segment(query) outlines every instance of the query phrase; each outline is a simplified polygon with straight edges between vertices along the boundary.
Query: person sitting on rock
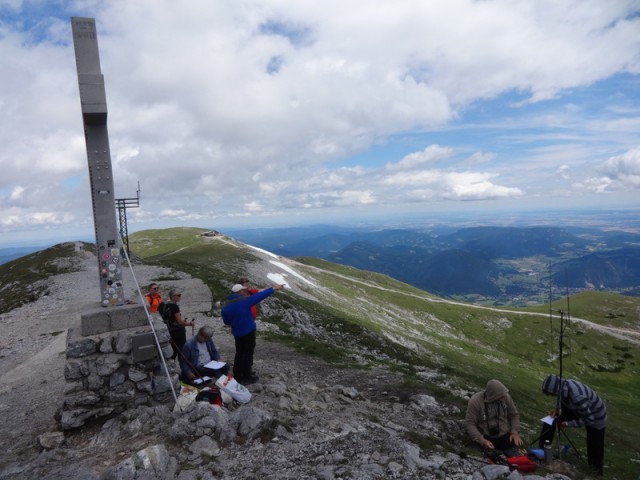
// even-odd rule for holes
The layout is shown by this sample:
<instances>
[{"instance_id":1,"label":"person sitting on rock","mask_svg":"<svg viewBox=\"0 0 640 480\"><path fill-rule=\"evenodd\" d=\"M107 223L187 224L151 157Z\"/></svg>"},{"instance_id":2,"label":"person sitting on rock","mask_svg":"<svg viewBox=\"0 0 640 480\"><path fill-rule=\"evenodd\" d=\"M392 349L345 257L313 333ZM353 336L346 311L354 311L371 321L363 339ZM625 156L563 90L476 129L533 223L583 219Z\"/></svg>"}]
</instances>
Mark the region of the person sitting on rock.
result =
<instances>
[{"instance_id":1,"label":"person sitting on rock","mask_svg":"<svg viewBox=\"0 0 640 480\"><path fill-rule=\"evenodd\" d=\"M518 411L506 387L499 380L493 379L488 381L485 390L476 393L469 399L465 420L467 431L474 442L478 443L484 450L497 450L508 451L523 445L523 441L519 434L520 424L520 419Z\"/></svg>"},{"instance_id":2,"label":"person sitting on rock","mask_svg":"<svg viewBox=\"0 0 640 480\"><path fill-rule=\"evenodd\" d=\"M212 339L213 333L213 329L208 326L204 326L199 329L197 334L189 339L183 347L180 362L183 380L192 383L195 379L203 376L207 376L216 379L222 375L226 375L229 370L229 365L225 363L220 369L212 369L204 366L211 361L221 361L221 355L217 350Z\"/></svg>"}]
</instances>

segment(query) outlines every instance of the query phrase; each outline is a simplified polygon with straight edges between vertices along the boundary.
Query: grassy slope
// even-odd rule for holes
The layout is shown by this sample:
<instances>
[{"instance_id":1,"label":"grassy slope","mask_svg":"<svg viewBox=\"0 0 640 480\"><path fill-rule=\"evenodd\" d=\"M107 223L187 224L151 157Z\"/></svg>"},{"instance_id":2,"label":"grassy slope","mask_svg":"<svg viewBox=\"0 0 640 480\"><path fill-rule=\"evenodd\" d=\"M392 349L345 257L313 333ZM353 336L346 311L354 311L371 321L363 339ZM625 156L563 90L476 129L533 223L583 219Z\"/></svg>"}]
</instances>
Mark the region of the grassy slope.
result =
<instances>
[{"instance_id":1,"label":"grassy slope","mask_svg":"<svg viewBox=\"0 0 640 480\"><path fill-rule=\"evenodd\" d=\"M452 400L464 410L465 402L420 376L420 371L436 366L443 375L436 383L449 385L448 390L474 391L482 388L489 378L499 378L509 387L519 407L528 439L537 437L539 419L547 412L551 402L538 391L544 375L558 372L558 321L548 319L549 306L539 307L537 316L446 303L427 293L382 275L333 264L321 260L305 258L295 267L299 273L322 287L308 289L308 293L316 297L316 301L292 295L278 296L275 301L283 307L309 312L317 325L327 332L330 340L321 345L308 339L288 337L286 341L305 351L333 358L350 365L355 362L353 352L358 351L358 363L384 362L403 372L406 383L432 392L442 400ZM601 393L609 407L610 419L607 435L606 461L610 478L635 478L639 469L629 458L640 460L640 448L635 442L639 426L640 389L637 347L586 328L575 322L568 322L565 332L563 367L565 376L579 379ZM205 281L216 298L225 298L230 280L246 273L248 263L261 261L251 249L197 236L205 230L193 229L171 229L140 232L131 236L131 249L148 262L158 263L191 273ZM571 297L571 315L611 326L638 327L640 299L594 293ZM582 430L570 430L570 437L586 458ZM289 328L281 314L263 320L275 322L286 332ZM555 310L566 307L566 302L551 307Z\"/></svg>"},{"instance_id":2,"label":"grassy slope","mask_svg":"<svg viewBox=\"0 0 640 480\"><path fill-rule=\"evenodd\" d=\"M73 271L75 267L72 262L64 261L74 256L75 248L75 243L63 243L19 258L4 264L0 265L0 314L4 313L36 300L47 293L46 279L51 276ZM90 249L95 247L84 243L84 248Z\"/></svg>"}]
</instances>

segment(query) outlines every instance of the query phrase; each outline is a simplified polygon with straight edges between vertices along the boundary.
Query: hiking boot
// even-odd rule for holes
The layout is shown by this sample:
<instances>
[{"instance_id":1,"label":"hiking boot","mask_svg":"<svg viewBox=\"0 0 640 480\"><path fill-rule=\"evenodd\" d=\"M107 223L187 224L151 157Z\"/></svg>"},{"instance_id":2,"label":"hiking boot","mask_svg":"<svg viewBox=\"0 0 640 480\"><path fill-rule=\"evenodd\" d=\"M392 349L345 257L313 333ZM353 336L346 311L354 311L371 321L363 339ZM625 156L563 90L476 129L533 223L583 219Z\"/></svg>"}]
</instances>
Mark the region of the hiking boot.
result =
<instances>
[{"instance_id":1,"label":"hiking boot","mask_svg":"<svg viewBox=\"0 0 640 480\"><path fill-rule=\"evenodd\" d=\"M243 382L240 382L245 385L253 384L259 381L259 377L256 375L251 375L247 377L246 377Z\"/></svg>"}]
</instances>

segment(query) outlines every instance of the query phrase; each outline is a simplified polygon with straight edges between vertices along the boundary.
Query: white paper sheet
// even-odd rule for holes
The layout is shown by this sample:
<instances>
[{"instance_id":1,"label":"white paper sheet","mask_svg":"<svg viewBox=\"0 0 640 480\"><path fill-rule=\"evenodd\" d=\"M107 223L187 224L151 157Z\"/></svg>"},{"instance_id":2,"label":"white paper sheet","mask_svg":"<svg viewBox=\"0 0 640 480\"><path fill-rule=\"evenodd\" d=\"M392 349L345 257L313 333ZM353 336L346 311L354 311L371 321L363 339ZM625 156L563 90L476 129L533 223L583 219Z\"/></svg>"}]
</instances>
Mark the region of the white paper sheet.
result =
<instances>
[{"instance_id":1,"label":"white paper sheet","mask_svg":"<svg viewBox=\"0 0 640 480\"><path fill-rule=\"evenodd\" d=\"M552 425L555 419L555 418L548 415L548 416L545 417L541 419L541 421L547 424Z\"/></svg>"},{"instance_id":2,"label":"white paper sheet","mask_svg":"<svg viewBox=\"0 0 640 480\"><path fill-rule=\"evenodd\" d=\"M195 385L202 384L200 383L206 382L210 380L210 377L206 376L204 376L201 378L194 379L192 383Z\"/></svg>"},{"instance_id":3,"label":"white paper sheet","mask_svg":"<svg viewBox=\"0 0 640 480\"><path fill-rule=\"evenodd\" d=\"M227 364L224 362L215 361L211 361L204 365L205 368L213 369L216 370L221 368L225 366Z\"/></svg>"}]
</instances>

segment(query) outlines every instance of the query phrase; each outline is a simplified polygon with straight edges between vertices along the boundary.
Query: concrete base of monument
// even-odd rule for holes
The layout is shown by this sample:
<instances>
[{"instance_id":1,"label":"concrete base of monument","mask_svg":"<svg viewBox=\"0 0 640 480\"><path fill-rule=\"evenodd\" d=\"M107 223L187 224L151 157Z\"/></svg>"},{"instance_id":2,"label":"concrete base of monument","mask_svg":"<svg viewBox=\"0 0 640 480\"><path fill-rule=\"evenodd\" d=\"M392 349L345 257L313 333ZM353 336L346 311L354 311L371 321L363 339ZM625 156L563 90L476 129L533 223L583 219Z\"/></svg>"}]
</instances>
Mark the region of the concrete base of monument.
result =
<instances>
[{"instance_id":1,"label":"concrete base of monument","mask_svg":"<svg viewBox=\"0 0 640 480\"><path fill-rule=\"evenodd\" d=\"M152 316L153 330L147 319L145 309L137 304L105 309L101 307L84 312L81 316L81 329L70 328L67 335L64 400L59 421L63 430L75 429L94 419L111 415L139 405L151 405L173 401L172 385L175 392L179 391L178 364L170 359L172 352L168 330L162 320ZM168 366L169 379L163 367L162 356ZM158 349L153 333L154 329L160 345Z\"/></svg>"},{"instance_id":2,"label":"concrete base of monument","mask_svg":"<svg viewBox=\"0 0 640 480\"><path fill-rule=\"evenodd\" d=\"M111 307L105 308L96 304L95 309L88 309L81 314L81 336L90 336L112 331L127 329L148 325L148 321L144 307L136 304Z\"/></svg>"}]
</instances>

